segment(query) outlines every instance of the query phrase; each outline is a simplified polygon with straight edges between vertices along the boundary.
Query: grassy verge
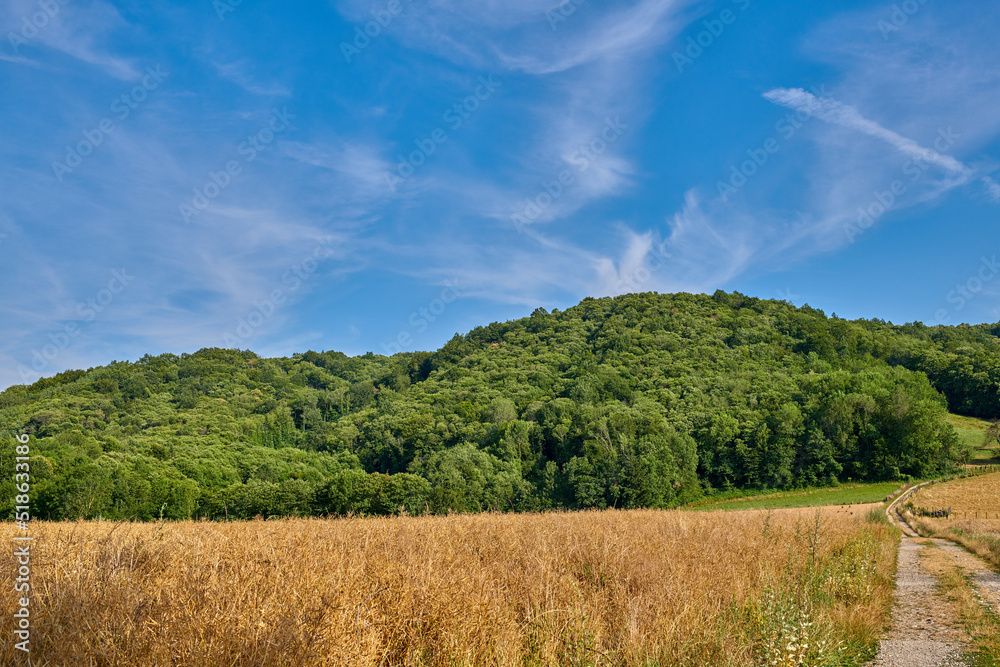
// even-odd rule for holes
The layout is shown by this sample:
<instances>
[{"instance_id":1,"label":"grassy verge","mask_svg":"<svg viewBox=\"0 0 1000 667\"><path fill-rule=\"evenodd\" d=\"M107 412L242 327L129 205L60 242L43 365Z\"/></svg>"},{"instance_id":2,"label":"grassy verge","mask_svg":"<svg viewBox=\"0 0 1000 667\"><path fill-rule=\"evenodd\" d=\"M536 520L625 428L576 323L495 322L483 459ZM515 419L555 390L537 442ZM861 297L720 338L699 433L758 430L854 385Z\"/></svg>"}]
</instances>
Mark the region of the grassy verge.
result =
<instances>
[{"instance_id":1,"label":"grassy verge","mask_svg":"<svg viewBox=\"0 0 1000 667\"><path fill-rule=\"evenodd\" d=\"M765 509L778 509L802 507L813 507L827 505L849 505L882 502L901 488L899 482L863 484L820 489L812 489L783 492L773 492L762 495L721 500L715 499L706 499L687 506L682 509L696 509L700 511Z\"/></svg>"},{"instance_id":2,"label":"grassy verge","mask_svg":"<svg viewBox=\"0 0 1000 667\"><path fill-rule=\"evenodd\" d=\"M971 657L973 667L1000 667L1000 619L984 602L977 593L968 576L958 567L953 565L939 575L939 584L947 596L950 602L954 604L970 641L974 648Z\"/></svg>"}]
</instances>

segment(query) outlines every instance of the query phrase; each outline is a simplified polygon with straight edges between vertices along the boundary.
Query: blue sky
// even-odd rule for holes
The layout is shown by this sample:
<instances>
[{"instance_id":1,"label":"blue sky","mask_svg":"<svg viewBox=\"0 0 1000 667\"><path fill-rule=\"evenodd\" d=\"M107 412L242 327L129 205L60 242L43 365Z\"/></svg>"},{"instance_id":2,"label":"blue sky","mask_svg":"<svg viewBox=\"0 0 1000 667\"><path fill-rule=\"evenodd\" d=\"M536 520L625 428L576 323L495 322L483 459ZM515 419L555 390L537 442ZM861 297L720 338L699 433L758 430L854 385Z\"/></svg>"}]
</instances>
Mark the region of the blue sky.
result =
<instances>
[{"instance_id":1,"label":"blue sky","mask_svg":"<svg viewBox=\"0 0 1000 667\"><path fill-rule=\"evenodd\" d=\"M433 348L480 324L526 316L536 307L565 309L583 298L639 291L730 291L809 304L842 317L952 323L1000 321L998 239L1000 128L1000 5L984 2L779 2L772 0L671 1L395 0L283 3L261 0L201 0L185 3L70 0L7 0L0 8L0 281L0 387L110 361L215 346L249 348L267 356L330 348L352 354Z\"/></svg>"}]
</instances>

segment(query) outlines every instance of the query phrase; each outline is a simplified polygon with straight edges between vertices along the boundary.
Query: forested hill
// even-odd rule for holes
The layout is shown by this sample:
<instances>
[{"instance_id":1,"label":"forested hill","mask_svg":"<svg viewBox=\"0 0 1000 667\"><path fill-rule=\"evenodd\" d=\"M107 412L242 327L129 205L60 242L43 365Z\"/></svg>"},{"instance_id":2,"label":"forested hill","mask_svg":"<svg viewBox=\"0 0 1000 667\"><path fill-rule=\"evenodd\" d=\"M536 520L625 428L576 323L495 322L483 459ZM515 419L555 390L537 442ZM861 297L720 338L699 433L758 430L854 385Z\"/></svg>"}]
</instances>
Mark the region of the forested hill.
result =
<instances>
[{"instance_id":1,"label":"forested hill","mask_svg":"<svg viewBox=\"0 0 1000 667\"><path fill-rule=\"evenodd\" d=\"M528 318L482 327L455 337L437 352L349 357L337 352L309 352L289 358L264 359L248 351L205 349L191 355L165 355L64 374L0 393L1 455L0 512L13 512L13 434L31 434L32 514L42 518L252 517L258 515L422 512L676 505L717 489L781 487L930 475L948 468L963 457L945 410L987 418L1000 417L1000 325L933 327L830 318L812 308L718 292L714 296L642 294L587 300L563 312L537 310Z\"/></svg>"}]
</instances>

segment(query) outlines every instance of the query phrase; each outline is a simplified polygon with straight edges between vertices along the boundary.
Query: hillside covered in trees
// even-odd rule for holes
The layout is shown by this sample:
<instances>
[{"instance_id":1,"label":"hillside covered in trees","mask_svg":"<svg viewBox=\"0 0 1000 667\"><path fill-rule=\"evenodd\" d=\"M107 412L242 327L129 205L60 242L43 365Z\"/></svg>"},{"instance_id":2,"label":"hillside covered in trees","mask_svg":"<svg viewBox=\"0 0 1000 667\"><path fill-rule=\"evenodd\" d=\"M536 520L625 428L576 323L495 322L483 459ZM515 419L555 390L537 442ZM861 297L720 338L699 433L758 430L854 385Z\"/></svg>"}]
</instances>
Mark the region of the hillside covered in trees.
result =
<instances>
[{"instance_id":1,"label":"hillside covered in trees","mask_svg":"<svg viewBox=\"0 0 1000 667\"><path fill-rule=\"evenodd\" d=\"M946 410L986 418L1000 418L1000 325L934 327L836 319L812 308L718 292L714 296L652 293L587 300L563 312L538 309L528 318L482 327L455 337L437 352L349 357L337 352L309 352L289 358L263 359L249 351L210 349L179 356L169 354L59 375L0 393L1 510L13 512L14 435L31 434L32 513L35 517L132 519L332 514L673 506L718 490L776 488L929 475L950 468L965 456L945 418Z\"/></svg>"}]
</instances>

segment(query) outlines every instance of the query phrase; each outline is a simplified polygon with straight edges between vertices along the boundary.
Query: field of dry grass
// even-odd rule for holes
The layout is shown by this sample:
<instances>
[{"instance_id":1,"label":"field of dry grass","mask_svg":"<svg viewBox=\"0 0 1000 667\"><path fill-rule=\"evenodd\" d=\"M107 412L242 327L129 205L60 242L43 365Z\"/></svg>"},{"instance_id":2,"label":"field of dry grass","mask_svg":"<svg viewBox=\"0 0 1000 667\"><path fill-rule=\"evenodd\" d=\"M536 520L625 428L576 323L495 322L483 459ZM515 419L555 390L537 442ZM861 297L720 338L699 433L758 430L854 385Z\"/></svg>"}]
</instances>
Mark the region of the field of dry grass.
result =
<instances>
[{"instance_id":1,"label":"field of dry grass","mask_svg":"<svg viewBox=\"0 0 1000 667\"><path fill-rule=\"evenodd\" d=\"M911 522L923 535L944 537L962 544L1000 569L1000 473L973 476L930 485L922 488L915 493L911 503L914 508L934 509L951 508L953 513L952 518L944 519L925 517L912 517Z\"/></svg>"},{"instance_id":2,"label":"field of dry grass","mask_svg":"<svg viewBox=\"0 0 1000 667\"><path fill-rule=\"evenodd\" d=\"M889 616L898 533L884 523L865 519L865 506L847 509L717 513L646 511L279 521L239 523L178 522L162 525L97 522L32 524L31 664L36 665L586 665L845 665L872 648ZM5 631L0 650L1 664L27 664ZM7 548L0 567L0 588L12 591L15 566ZM15 611L12 595L0 597L0 613L9 620ZM0 533L8 545L15 532L12 524L3 524Z\"/></svg>"},{"instance_id":3,"label":"field of dry grass","mask_svg":"<svg viewBox=\"0 0 1000 667\"><path fill-rule=\"evenodd\" d=\"M990 517L1000 513L1000 472L967 477L930 485L922 488L915 493L912 502L913 506L933 509L951 507L954 512L978 512L982 515L989 513Z\"/></svg>"}]
</instances>

